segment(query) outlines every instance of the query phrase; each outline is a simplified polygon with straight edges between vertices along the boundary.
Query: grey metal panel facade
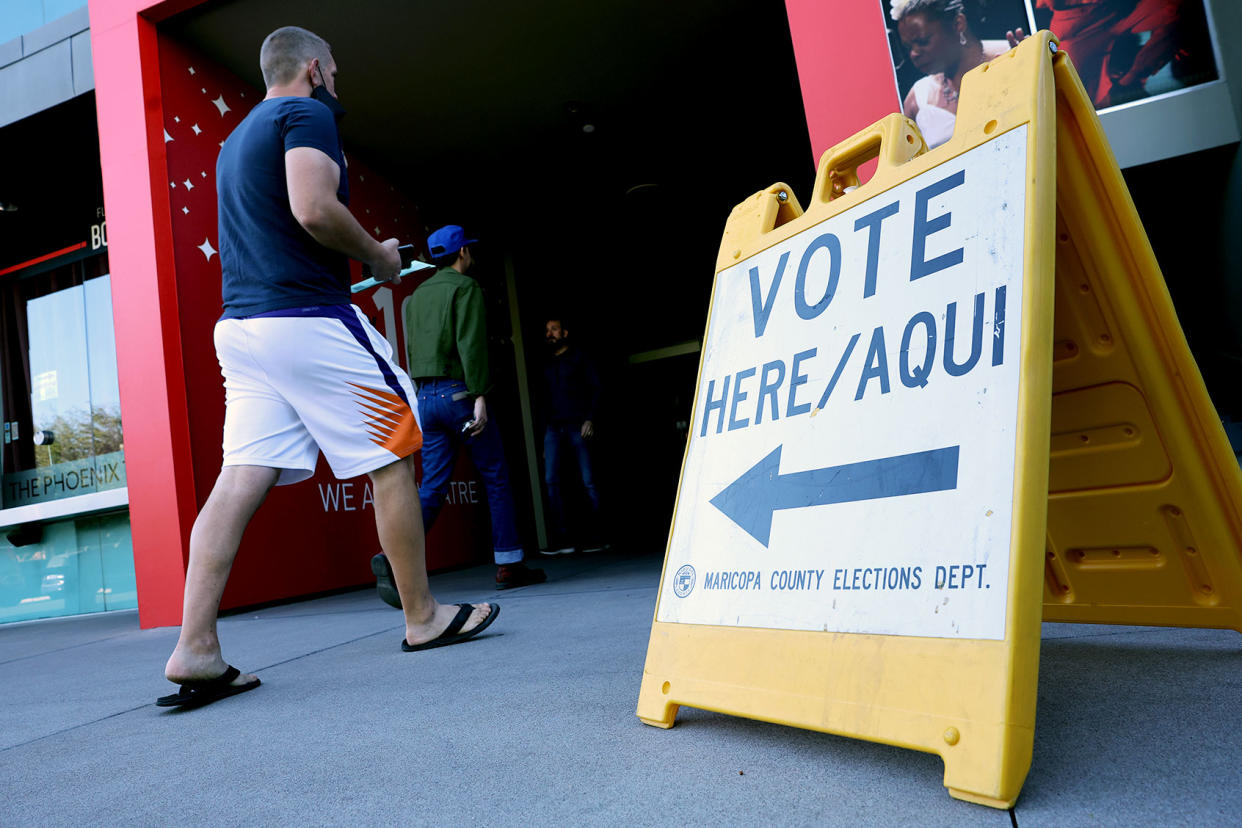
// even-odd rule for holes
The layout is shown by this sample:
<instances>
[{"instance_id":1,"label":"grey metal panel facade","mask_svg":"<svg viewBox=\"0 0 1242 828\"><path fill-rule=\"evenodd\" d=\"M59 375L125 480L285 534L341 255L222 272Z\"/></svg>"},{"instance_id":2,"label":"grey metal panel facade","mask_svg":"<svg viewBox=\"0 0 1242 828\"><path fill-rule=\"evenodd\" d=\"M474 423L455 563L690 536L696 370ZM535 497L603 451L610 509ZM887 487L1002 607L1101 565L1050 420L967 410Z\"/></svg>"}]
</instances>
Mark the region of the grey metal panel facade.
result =
<instances>
[{"instance_id":1,"label":"grey metal panel facade","mask_svg":"<svg viewBox=\"0 0 1242 828\"><path fill-rule=\"evenodd\" d=\"M89 29L75 35L70 39L71 46L74 94L79 95L94 89L95 85L93 70L91 42Z\"/></svg>"},{"instance_id":2,"label":"grey metal panel facade","mask_svg":"<svg viewBox=\"0 0 1242 828\"><path fill-rule=\"evenodd\" d=\"M84 6L48 24L19 37L0 44L0 128L95 89L89 33L88 8Z\"/></svg>"},{"instance_id":3,"label":"grey metal panel facade","mask_svg":"<svg viewBox=\"0 0 1242 828\"><path fill-rule=\"evenodd\" d=\"M74 97L71 49L69 40L64 40L0 70L0 126L29 116Z\"/></svg>"},{"instance_id":4,"label":"grey metal panel facade","mask_svg":"<svg viewBox=\"0 0 1242 828\"><path fill-rule=\"evenodd\" d=\"M88 7L83 6L34 30L23 35L23 55L28 56L90 28Z\"/></svg>"},{"instance_id":5,"label":"grey metal panel facade","mask_svg":"<svg viewBox=\"0 0 1242 828\"><path fill-rule=\"evenodd\" d=\"M0 43L0 69L22 58L22 39L18 37L5 42Z\"/></svg>"}]
</instances>

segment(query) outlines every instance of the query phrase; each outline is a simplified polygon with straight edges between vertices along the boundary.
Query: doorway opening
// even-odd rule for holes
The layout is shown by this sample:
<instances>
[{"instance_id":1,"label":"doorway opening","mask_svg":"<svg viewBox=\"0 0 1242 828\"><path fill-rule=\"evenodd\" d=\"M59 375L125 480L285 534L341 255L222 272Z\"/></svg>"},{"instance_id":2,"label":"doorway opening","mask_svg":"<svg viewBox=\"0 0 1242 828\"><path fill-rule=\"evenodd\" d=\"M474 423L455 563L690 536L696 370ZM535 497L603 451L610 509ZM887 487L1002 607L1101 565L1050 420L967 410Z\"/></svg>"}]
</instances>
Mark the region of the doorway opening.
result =
<instances>
[{"instance_id":1,"label":"doorway opening","mask_svg":"<svg viewBox=\"0 0 1242 828\"><path fill-rule=\"evenodd\" d=\"M306 8L279 0L206 3L163 24L165 30L259 87L256 51L266 33L293 20L328 39L338 66L338 94L350 114L341 125L345 146L412 196L428 229L458 223L478 240L474 272L486 291L493 374L500 379L488 409L497 411L529 547L549 544L542 489L544 325L551 317L571 320L573 341L597 364L603 387L594 446L604 518L611 541L656 554L664 547L685 443L721 230L733 205L778 180L809 194L815 171L783 0L598 0L539 0L510 9L477 0L407 4L359 3Z\"/></svg>"}]
</instances>

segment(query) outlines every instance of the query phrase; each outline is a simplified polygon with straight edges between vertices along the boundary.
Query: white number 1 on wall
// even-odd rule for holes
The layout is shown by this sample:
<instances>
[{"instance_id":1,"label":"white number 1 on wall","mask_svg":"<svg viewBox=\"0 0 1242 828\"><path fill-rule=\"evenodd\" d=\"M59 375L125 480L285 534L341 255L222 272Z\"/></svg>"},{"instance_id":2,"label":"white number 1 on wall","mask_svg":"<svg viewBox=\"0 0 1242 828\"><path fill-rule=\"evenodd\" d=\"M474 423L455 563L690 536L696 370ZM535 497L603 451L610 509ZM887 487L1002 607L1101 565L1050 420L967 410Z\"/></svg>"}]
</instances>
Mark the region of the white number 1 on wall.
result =
<instances>
[{"instance_id":1,"label":"white number 1 on wall","mask_svg":"<svg viewBox=\"0 0 1242 828\"><path fill-rule=\"evenodd\" d=\"M400 362L400 357L391 289L387 287L380 287L373 292L373 300L376 306L383 314L383 328L384 334L392 349L393 356Z\"/></svg>"}]
</instances>

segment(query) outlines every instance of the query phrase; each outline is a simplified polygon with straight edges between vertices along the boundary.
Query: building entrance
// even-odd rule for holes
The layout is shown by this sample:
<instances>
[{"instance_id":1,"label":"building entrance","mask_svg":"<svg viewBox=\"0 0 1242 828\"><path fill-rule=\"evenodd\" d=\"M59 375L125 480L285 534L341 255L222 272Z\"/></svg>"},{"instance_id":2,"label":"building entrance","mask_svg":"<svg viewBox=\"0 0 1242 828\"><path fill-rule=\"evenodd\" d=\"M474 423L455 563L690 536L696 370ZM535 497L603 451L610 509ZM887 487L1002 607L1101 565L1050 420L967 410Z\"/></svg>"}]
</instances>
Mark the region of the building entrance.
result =
<instances>
[{"instance_id":1,"label":"building entrance","mask_svg":"<svg viewBox=\"0 0 1242 828\"><path fill-rule=\"evenodd\" d=\"M570 321L574 346L591 353L604 386L594 443L605 517L617 539L662 543L672 506L720 231L733 204L779 179L805 192L815 174L783 0L679 3L547 0L517 11L480 3L382 8L392 18L377 28L363 7L299 10L297 20L329 40L339 68L339 94L350 115L341 123L346 149L386 175L416 201L426 227L460 223L478 239L475 274L488 294L492 357L504 379L495 393L515 481L532 506L526 528L532 546L553 543L543 511L545 322L555 316ZM256 49L268 30L282 23L282 3L271 2L257 15L254 3L208 3L164 23L164 30L258 86Z\"/></svg>"}]
</instances>

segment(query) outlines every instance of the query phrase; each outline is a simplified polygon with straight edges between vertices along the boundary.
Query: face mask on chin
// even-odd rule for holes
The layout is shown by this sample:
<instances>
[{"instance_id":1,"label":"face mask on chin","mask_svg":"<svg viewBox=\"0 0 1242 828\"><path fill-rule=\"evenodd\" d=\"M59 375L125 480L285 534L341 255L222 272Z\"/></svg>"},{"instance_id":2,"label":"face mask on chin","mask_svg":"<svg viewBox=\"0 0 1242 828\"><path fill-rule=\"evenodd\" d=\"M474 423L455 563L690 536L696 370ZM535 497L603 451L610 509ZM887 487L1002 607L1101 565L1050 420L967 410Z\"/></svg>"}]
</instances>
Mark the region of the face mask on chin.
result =
<instances>
[{"instance_id":1,"label":"face mask on chin","mask_svg":"<svg viewBox=\"0 0 1242 828\"><path fill-rule=\"evenodd\" d=\"M346 114L346 110L340 103L326 88L326 80L324 85L314 87L310 96L325 105L333 115L335 121L339 124ZM320 67L319 71L322 81L324 76Z\"/></svg>"}]
</instances>

